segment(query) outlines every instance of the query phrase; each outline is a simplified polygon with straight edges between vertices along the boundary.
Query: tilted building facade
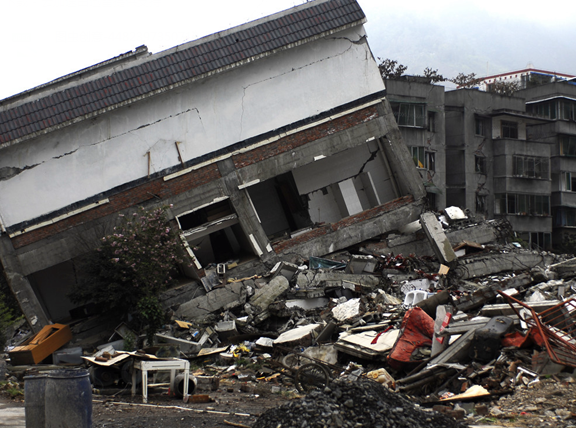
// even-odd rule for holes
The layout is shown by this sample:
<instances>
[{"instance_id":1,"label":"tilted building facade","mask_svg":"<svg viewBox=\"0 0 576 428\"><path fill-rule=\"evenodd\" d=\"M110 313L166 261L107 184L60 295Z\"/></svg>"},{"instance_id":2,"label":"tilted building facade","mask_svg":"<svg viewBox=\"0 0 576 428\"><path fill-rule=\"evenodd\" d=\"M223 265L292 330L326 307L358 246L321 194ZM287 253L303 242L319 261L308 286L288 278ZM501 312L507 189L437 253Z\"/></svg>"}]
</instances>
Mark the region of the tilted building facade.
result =
<instances>
[{"instance_id":1,"label":"tilted building facade","mask_svg":"<svg viewBox=\"0 0 576 428\"><path fill-rule=\"evenodd\" d=\"M110 232L121 214L129 214L139 207L170 206L168 216L186 241L193 269L182 269L185 274L198 280L206 266L231 260L246 261L253 268L269 268L282 257L324 255L394 229L418 218L424 206L426 193L399 131L363 27L366 17L355 0L319 0L152 55L144 47L0 101L0 261L5 275L33 329L66 317L74 306L66 296L79 277L76 260L94 249L100 238Z\"/></svg>"}]
</instances>

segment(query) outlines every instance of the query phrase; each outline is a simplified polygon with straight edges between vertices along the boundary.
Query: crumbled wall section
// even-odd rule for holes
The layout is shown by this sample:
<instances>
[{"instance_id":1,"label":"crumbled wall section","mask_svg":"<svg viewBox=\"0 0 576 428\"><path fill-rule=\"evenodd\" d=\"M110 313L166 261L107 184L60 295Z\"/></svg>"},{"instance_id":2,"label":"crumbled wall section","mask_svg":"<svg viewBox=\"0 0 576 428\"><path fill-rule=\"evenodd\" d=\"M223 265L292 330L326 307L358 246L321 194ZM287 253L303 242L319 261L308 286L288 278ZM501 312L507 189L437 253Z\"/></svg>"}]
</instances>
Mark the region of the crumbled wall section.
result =
<instances>
[{"instance_id":1,"label":"crumbled wall section","mask_svg":"<svg viewBox=\"0 0 576 428\"><path fill-rule=\"evenodd\" d=\"M151 181L124 191L109 197L109 203L100 206L38 229L16 236L12 238L13 247L17 249L49 237L74 227L138 205L153 198L159 197L163 199L171 197L221 178L220 173L216 164L212 164L172 180L166 181L160 178Z\"/></svg>"},{"instance_id":2,"label":"crumbled wall section","mask_svg":"<svg viewBox=\"0 0 576 428\"><path fill-rule=\"evenodd\" d=\"M367 122L378 117L377 106L372 106L324 123L309 129L287 136L267 145L255 150L233 156L233 160L236 168L239 169L294 149L306 144L324 137L350 128L359 124Z\"/></svg>"}]
</instances>

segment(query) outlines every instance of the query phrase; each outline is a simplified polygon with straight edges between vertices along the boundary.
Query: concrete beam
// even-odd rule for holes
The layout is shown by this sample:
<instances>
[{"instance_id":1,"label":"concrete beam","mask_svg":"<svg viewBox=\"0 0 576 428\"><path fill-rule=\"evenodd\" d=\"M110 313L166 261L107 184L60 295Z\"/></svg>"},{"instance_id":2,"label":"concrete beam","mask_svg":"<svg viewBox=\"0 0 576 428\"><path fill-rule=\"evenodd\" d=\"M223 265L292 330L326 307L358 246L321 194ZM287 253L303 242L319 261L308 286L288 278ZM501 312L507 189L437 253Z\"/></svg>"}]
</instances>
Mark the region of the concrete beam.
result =
<instances>
[{"instance_id":1,"label":"concrete beam","mask_svg":"<svg viewBox=\"0 0 576 428\"><path fill-rule=\"evenodd\" d=\"M420 222L430 242L435 255L442 264L448 265L457 260L457 258L453 250L450 242L444 232L441 224L433 213L429 212L421 214Z\"/></svg>"},{"instance_id":2,"label":"concrete beam","mask_svg":"<svg viewBox=\"0 0 576 428\"><path fill-rule=\"evenodd\" d=\"M176 315L186 319L201 320L208 315L216 311L228 309L243 305L246 301L247 294L245 286L241 283L226 284L223 288L216 289L203 296L193 299L181 305L176 311Z\"/></svg>"}]
</instances>

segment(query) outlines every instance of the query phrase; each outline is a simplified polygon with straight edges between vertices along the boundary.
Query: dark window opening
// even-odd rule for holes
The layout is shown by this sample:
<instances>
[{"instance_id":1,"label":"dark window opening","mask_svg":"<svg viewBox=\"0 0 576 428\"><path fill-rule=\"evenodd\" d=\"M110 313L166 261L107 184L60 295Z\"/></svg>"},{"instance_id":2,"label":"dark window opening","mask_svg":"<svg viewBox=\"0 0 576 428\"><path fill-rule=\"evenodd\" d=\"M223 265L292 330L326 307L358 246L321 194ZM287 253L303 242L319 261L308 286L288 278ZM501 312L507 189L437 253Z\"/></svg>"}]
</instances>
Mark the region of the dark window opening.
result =
<instances>
[{"instance_id":1,"label":"dark window opening","mask_svg":"<svg viewBox=\"0 0 576 428\"><path fill-rule=\"evenodd\" d=\"M489 125L490 123L486 118L476 117L475 120L475 134L479 136L488 136L489 134Z\"/></svg>"},{"instance_id":2,"label":"dark window opening","mask_svg":"<svg viewBox=\"0 0 576 428\"><path fill-rule=\"evenodd\" d=\"M518 139L518 123L514 122L504 121L503 120L501 124L502 134L502 138Z\"/></svg>"},{"instance_id":3,"label":"dark window opening","mask_svg":"<svg viewBox=\"0 0 576 428\"><path fill-rule=\"evenodd\" d=\"M306 196L299 195L292 173L290 172L278 176L255 185L248 188L248 192L261 223L264 230L269 239L274 239L287 236L292 232L312 226L312 222L308 212L308 201Z\"/></svg>"},{"instance_id":4,"label":"dark window opening","mask_svg":"<svg viewBox=\"0 0 576 428\"><path fill-rule=\"evenodd\" d=\"M431 132L436 132L436 126L435 117L435 113L433 112L428 112L428 117L427 130Z\"/></svg>"},{"instance_id":5,"label":"dark window opening","mask_svg":"<svg viewBox=\"0 0 576 428\"><path fill-rule=\"evenodd\" d=\"M560 144L560 154L564 156L576 156L576 136L562 135L559 136Z\"/></svg>"},{"instance_id":6,"label":"dark window opening","mask_svg":"<svg viewBox=\"0 0 576 428\"><path fill-rule=\"evenodd\" d=\"M241 227L237 216L228 200L224 200L178 217L179 224L194 254L202 266L233 261L240 262L254 257L252 247Z\"/></svg>"}]
</instances>

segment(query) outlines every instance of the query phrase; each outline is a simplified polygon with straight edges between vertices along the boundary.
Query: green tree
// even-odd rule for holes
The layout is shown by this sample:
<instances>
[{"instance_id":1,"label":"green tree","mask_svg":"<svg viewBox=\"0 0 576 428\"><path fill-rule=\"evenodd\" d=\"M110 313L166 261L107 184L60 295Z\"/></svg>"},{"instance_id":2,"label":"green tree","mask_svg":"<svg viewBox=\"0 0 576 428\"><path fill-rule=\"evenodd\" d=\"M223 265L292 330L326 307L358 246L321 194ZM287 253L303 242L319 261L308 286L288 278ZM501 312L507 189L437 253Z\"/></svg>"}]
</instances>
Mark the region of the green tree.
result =
<instances>
[{"instance_id":1,"label":"green tree","mask_svg":"<svg viewBox=\"0 0 576 428\"><path fill-rule=\"evenodd\" d=\"M163 323L164 315L157 297L159 293L174 283L178 264L184 262L184 251L179 237L172 229L167 221L165 208L147 210L141 207L139 211L127 216L121 215L121 221L112 234L102 238L102 245L83 264L84 277L73 290L69 297L76 303L92 302L102 304L109 311L124 314L134 314L141 327L145 327L149 342L152 343L153 335Z\"/></svg>"}]
</instances>

